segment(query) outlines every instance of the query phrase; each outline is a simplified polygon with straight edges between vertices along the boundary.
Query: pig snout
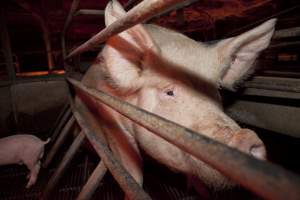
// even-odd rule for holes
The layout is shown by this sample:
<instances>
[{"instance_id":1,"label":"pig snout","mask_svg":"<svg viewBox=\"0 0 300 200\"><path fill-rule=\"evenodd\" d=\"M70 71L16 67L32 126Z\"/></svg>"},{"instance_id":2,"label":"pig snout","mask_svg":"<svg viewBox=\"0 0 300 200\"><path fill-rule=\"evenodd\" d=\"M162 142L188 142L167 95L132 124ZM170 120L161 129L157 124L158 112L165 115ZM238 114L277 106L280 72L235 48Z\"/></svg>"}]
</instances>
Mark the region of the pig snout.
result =
<instances>
[{"instance_id":1,"label":"pig snout","mask_svg":"<svg viewBox=\"0 0 300 200\"><path fill-rule=\"evenodd\" d=\"M230 146L239 150L243 152L251 155L258 159L265 160L266 158L266 151L264 143L260 140L254 131L247 129L241 129L236 133L234 134L228 144Z\"/></svg>"}]
</instances>

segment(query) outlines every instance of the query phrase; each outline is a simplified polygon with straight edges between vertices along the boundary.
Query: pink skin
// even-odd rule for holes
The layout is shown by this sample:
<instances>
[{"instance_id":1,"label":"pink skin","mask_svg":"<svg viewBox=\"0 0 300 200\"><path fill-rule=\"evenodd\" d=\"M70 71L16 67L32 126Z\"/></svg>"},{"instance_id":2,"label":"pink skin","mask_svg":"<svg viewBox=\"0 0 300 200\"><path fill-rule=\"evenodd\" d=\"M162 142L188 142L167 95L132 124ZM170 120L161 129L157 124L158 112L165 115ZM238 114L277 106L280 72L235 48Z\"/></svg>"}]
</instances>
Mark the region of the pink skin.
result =
<instances>
[{"instance_id":1,"label":"pink skin","mask_svg":"<svg viewBox=\"0 0 300 200\"><path fill-rule=\"evenodd\" d=\"M43 156L44 152L44 145L50 141L48 140L45 142L36 137L32 135L18 134L20 135L15 135L3 138L0 139L0 165L16 164L20 164L20 165L24 164L31 171L27 176L28 182L25 188L30 188L36 182L37 178L40 168L40 160Z\"/></svg>"},{"instance_id":2,"label":"pink skin","mask_svg":"<svg viewBox=\"0 0 300 200\"><path fill-rule=\"evenodd\" d=\"M253 63L260 52L268 46L273 33L276 20L272 19L257 27L236 37L223 40L214 46L208 46L192 40L178 33L154 25L138 25L109 39L102 52L97 56L97 60L90 68L83 79L85 85L107 92L139 107L175 122L246 153L265 160L266 154L264 145L253 131L241 128L223 112L218 88L223 87L231 89L250 71ZM86 96L79 94L77 95L92 109L97 112L110 146L113 152L139 184L143 184L142 159L139 149L142 149L153 158L169 167L170 169L184 173L191 178L193 183L200 193L204 190L200 188L203 183L218 190L235 185L218 172L197 159L145 129L135 124L126 118L104 105L97 105ZM108 26L126 13L117 1L109 2L105 12L105 21Z\"/></svg>"}]
</instances>

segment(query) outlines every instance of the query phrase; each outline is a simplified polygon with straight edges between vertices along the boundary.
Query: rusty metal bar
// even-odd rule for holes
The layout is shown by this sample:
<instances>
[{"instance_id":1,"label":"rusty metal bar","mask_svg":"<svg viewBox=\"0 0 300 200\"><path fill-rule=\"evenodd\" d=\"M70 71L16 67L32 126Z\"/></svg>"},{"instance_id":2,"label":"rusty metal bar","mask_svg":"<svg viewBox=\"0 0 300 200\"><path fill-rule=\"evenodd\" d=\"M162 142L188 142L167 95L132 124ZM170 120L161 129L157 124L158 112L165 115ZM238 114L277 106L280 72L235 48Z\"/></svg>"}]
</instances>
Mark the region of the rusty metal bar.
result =
<instances>
[{"instance_id":1,"label":"rusty metal bar","mask_svg":"<svg viewBox=\"0 0 300 200\"><path fill-rule=\"evenodd\" d=\"M77 200L87 200L91 199L94 193L98 187L107 170L103 161L100 161L99 163L91 175L87 182L84 186L76 199Z\"/></svg>"},{"instance_id":2,"label":"rusty metal bar","mask_svg":"<svg viewBox=\"0 0 300 200\"><path fill-rule=\"evenodd\" d=\"M63 127L63 125L65 125L67 121L71 116L71 110L68 102L64 107L59 115L55 124L50 132L51 141L52 141L56 140L57 137Z\"/></svg>"},{"instance_id":3,"label":"rusty metal bar","mask_svg":"<svg viewBox=\"0 0 300 200\"><path fill-rule=\"evenodd\" d=\"M79 5L80 1L81 0L73 0L71 6L71 7L66 20L61 34L61 38L62 54L64 59L66 58L67 54L66 40L65 37L66 33L74 15ZM73 69L68 63L64 61L64 68L66 72L68 74L73 71Z\"/></svg>"},{"instance_id":4,"label":"rusty metal bar","mask_svg":"<svg viewBox=\"0 0 300 200\"><path fill-rule=\"evenodd\" d=\"M122 18L116 21L97 34L74 50L68 55L66 59L70 58L83 52L93 48L105 41L110 37L123 31L139 23L141 23L150 18L154 16L158 13L163 11L173 5L185 0L163 0L165 1L157 0L144 0L125 14Z\"/></svg>"},{"instance_id":5,"label":"rusty metal bar","mask_svg":"<svg viewBox=\"0 0 300 200\"><path fill-rule=\"evenodd\" d=\"M51 149L47 155L45 162L44 160L43 167L46 168L47 168L50 163L54 157L58 150L61 146L65 140L67 136L70 131L71 127L73 126L75 122L75 118L72 116L64 127L59 136L53 145Z\"/></svg>"},{"instance_id":6,"label":"rusty metal bar","mask_svg":"<svg viewBox=\"0 0 300 200\"><path fill-rule=\"evenodd\" d=\"M84 15L93 15L100 16L104 16L104 10L88 9L82 9L78 10L77 12L75 12L73 16Z\"/></svg>"},{"instance_id":7,"label":"rusty metal bar","mask_svg":"<svg viewBox=\"0 0 300 200\"><path fill-rule=\"evenodd\" d=\"M256 159L237 150L229 147L221 143L186 128L156 115L122 101L117 98L95 89L86 87L81 83L73 79L68 79L71 84L77 89L91 97L97 101L103 103L132 120L161 137L185 151L208 164L219 171L226 176L254 192L260 196L269 199L300 199L300 177L276 165Z\"/></svg>"},{"instance_id":8,"label":"rusty metal bar","mask_svg":"<svg viewBox=\"0 0 300 200\"><path fill-rule=\"evenodd\" d=\"M93 115L79 98L76 103L76 107L72 106L73 113L78 123L94 149L101 158L105 165L109 170L113 176L125 193L129 199L135 200L139 200L141 199L146 200L151 199L149 195L143 191L143 190L128 172L124 168L114 156L110 150L103 134L101 126L99 125L99 121L95 119Z\"/></svg>"},{"instance_id":9,"label":"rusty metal bar","mask_svg":"<svg viewBox=\"0 0 300 200\"><path fill-rule=\"evenodd\" d=\"M198 2L200 0L186 0L181 3L176 4L165 10L157 14L150 19L151 20L156 19L154 18L159 18L173 11L176 11L184 8L185 7L189 6L194 3Z\"/></svg>"},{"instance_id":10,"label":"rusty metal bar","mask_svg":"<svg viewBox=\"0 0 300 200\"><path fill-rule=\"evenodd\" d=\"M68 150L64 156L62 160L52 176L47 185L45 189L42 194L42 198L43 200L47 199L51 196L50 194L58 183L63 174L73 158L75 154L83 142L85 138L85 136L83 132L81 131L77 136Z\"/></svg>"},{"instance_id":11,"label":"rusty metal bar","mask_svg":"<svg viewBox=\"0 0 300 200\"><path fill-rule=\"evenodd\" d=\"M300 35L300 27L294 27L292 28L279 30L275 31L273 36L272 39L279 39L284 38L295 37L299 37Z\"/></svg>"},{"instance_id":12,"label":"rusty metal bar","mask_svg":"<svg viewBox=\"0 0 300 200\"><path fill-rule=\"evenodd\" d=\"M54 65L54 61L52 52L51 41L50 32L48 28L47 24L45 20L42 16L41 14L37 13L27 1L21 0L15 0L16 3L21 7L26 10L30 12L34 18L38 21L42 31L43 37L45 44L47 54L48 68L50 72L53 69Z\"/></svg>"}]
</instances>

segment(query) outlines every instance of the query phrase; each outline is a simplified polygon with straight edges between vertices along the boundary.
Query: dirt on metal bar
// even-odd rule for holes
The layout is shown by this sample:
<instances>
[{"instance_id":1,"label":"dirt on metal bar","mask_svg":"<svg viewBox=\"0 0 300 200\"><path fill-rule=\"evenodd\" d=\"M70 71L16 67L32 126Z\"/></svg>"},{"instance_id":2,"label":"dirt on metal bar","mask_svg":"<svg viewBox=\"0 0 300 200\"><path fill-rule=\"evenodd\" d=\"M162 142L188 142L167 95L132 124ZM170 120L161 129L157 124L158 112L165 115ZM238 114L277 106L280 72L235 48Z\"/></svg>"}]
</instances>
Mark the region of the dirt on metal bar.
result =
<instances>
[{"instance_id":1,"label":"dirt on metal bar","mask_svg":"<svg viewBox=\"0 0 300 200\"><path fill-rule=\"evenodd\" d=\"M116 21L107 27L71 52L66 58L67 59L84 52L95 47L101 43L105 41L110 37L132 27L137 24L141 23L150 18L170 7L176 4L185 1L183 0L163 0L165 1L157 0L144 0L125 14L122 18Z\"/></svg>"},{"instance_id":2,"label":"dirt on metal bar","mask_svg":"<svg viewBox=\"0 0 300 200\"><path fill-rule=\"evenodd\" d=\"M77 106L72 106L74 116L75 116L76 120L82 129L88 139L94 148L94 149L101 158L105 164L105 165L109 170L120 186L126 194L129 199L136 200L150 200L151 198L141 187L125 169L117 160L114 156L112 152L111 152L105 139L100 125L98 124L99 122L95 119L93 115L79 98L75 105Z\"/></svg>"},{"instance_id":3,"label":"dirt on metal bar","mask_svg":"<svg viewBox=\"0 0 300 200\"><path fill-rule=\"evenodd\" d=\"M119 99L103 92L92 88L88 88L78 81L68 78L69 82L78 90L84 93L100 103L103 103L156 134L208 164L228 177L254 192L260 196L269 199L300 199L300 179L297 175L286 170L279 166L267 162L261 161L223 144L186 128L156 115L122 101Z\"/></svg>"}]
</instances>

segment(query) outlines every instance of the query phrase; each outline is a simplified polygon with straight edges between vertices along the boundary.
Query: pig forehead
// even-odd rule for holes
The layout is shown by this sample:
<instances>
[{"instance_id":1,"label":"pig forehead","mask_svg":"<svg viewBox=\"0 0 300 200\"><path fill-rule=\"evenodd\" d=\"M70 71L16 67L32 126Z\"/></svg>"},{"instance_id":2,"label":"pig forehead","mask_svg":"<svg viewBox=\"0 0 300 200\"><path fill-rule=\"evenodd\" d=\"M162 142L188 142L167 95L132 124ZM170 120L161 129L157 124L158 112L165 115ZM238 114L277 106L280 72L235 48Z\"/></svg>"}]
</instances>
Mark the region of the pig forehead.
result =
<instances>
[{"instance_id":1,"label":"pig forehead","mask_svg":"<svg viewBox=\"0 0 300 200\"><path fill-rule=\"evenodd\" d=\"M153 25L149 25L145 27L149 33L156 43L160 48L162 58L173 64L178 68L187 72L191 74L195 74L201 78L205 79L207 81L216 80L216 77L212 77L212 74L215 74L215 71L218 70L220 63L218 55L216 49L212 46L208 46L199 42L197 42L179 33L157 26Z\"/></svg>"}]
</instances>

